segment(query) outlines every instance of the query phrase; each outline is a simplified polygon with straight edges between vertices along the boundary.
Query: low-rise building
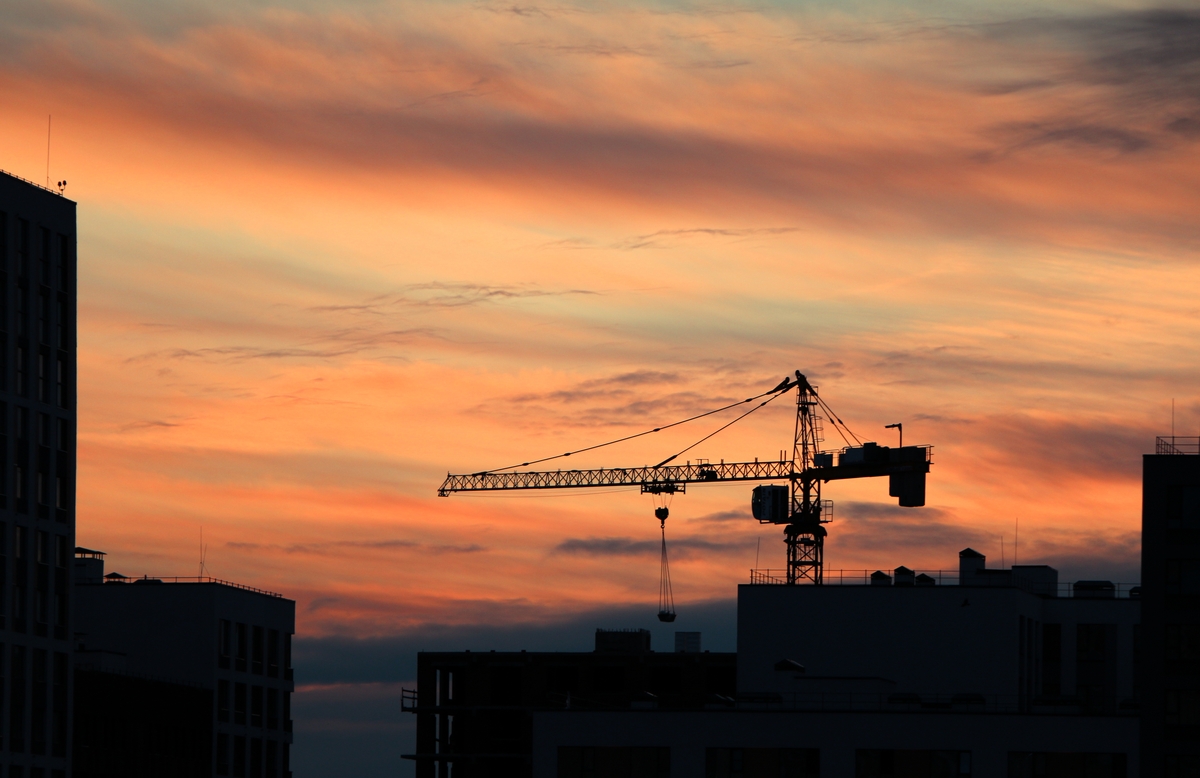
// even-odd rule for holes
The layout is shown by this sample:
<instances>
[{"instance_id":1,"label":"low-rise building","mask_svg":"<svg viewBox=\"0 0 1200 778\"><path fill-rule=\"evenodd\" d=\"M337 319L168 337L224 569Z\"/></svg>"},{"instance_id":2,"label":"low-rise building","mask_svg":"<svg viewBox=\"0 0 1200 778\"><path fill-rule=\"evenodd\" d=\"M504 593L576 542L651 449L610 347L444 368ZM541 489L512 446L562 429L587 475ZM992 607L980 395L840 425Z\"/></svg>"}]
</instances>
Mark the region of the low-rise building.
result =
<instances>
[{"instance_id":1,"label":"low-rise building","mask_svg":"<svg viewBox=\"0 0 1200 778\"><path fill-rule=\"evenodd\" d=\"M290 646L295 624L295 603L278 594L211 578L129 578L118 573L104 574L104 554L77 547L75 563L76 719L75 768L76 778L137 778L141 776L231 776L235 778L289 778L292 729L290 702L294 686ZM117 701L113 692L157 701L152 709ZM131 716L105 715L129 707ZM127 749L127 743L143 743L141 750Z\"/></svg>"}]
</instances>

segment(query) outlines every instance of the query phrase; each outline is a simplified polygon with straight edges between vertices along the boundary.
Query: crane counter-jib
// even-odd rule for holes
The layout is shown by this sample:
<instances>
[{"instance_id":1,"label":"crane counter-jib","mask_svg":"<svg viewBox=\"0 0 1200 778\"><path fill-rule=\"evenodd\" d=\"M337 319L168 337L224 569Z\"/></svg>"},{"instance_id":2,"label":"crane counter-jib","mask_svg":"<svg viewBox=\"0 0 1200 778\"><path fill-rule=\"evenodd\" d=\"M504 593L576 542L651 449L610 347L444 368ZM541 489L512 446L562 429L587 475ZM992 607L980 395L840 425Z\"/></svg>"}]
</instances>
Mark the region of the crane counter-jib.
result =
<instances>
[{"instance_id":1,"label":"crane counter-jib","mask_svg":"<svg viewBox=\"0 0 1200 778\"><path fill-rule=\"evenodd\" d=\"M681 491L684 484L792 479L794 473L792 461L754 461L727 463L702 463L653 467L623 468L609 468L581 470L527 471L449 475L438 490L439 496L447 496L455 492L619 486L640 486L650 491L660 488Z\"/></svg>"}]
</instances>

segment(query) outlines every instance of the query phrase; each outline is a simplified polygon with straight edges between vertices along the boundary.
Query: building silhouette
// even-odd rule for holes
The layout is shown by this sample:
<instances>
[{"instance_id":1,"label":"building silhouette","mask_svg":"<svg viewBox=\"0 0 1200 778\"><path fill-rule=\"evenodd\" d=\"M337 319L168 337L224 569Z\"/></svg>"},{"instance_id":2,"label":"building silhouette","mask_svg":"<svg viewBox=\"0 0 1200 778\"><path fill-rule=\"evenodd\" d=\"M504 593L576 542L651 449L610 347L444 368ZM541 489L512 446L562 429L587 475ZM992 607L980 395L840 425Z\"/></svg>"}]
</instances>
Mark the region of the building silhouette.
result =
<instances>
[{"instance_id":1,"label":"building silhouette","mask_svg":"<svg viewBox=\"0 0 1200 778\"><path fill-rule=\"evenodd\" d=\"M69 773L72 685L70 564L75 532L76 331L76 204L55 192L0 171L0 766L8 778L62 778Z\"/></svg>"},{"instance_id":2,"label":"building silhouette","mask_svg":"<svg viewBox=\"0 0 1200 778\"><path fill-rule=\"evenodd\" d=\"M128 578L115 572L104 574L104 554L79 547L75 560L76 633L75 778L290 778L291 697L294 687L290 650L295 621L295 603L277 594L210 578ZM118 705L123 715L112 715Z\"/></svg>"},{"instance_id":3,"label":"building silhouette","mask_svg":"<svg viewBox=\"0 0 1200 778\"><path fill-rule=\"evenodd\" d=\"M735 691L736 656L731 653L699 652L699 633L681 633L680 650L660 654L651 650L651 634L645 630L596 630L594 652L423 652L418 654L418 689L406 692L404 708L417 714L416 753L406 757L416 761L418 778L434 776L529 776L535 736L534 715L540 711L620 711L651 709L701 710L710 703L732 704ZM659 752L640 755L658 767Z\"/></svg>"},{"instance_id":4,"label":"building silhouette","mask_svg":"<svg viewBox=\"0 0 1200 778\"><path fill-rule=\"evenodd\" d=\"M1143 662L1142 775L1172 778L1200 777L1200 438L1159 437L1155 453L1143 456L1142 574L1144 587L1141 639Z\"/></svg>"},{"instance_id":5,"label":"building silhouette","mask_svg":"<svg viewBox=\"0 0 1200 778\"><path fill-rule=\"evenodd\" d=\"M731 654L652 653L647 645L627 649L621 683L604 674L613 661L601 648L590 654L418 654L418 687L407 703L418 715L417 777L536 776L615 778L703 775L718 778L849 776L860 778L932 778L936 776L1126 778L1137 774L1139 715L1135 644L1141 606L1139 587L1094 580L1061 585L1048 565L989 569L982 554L965 548L957 572L932 575L902 567L849 580L827 577L825 586L746 584L738 588L738 652ZM513 727L503 749L495 734ZM577 685L567 704L565 676Z\"/></svg>"}]
</instances>

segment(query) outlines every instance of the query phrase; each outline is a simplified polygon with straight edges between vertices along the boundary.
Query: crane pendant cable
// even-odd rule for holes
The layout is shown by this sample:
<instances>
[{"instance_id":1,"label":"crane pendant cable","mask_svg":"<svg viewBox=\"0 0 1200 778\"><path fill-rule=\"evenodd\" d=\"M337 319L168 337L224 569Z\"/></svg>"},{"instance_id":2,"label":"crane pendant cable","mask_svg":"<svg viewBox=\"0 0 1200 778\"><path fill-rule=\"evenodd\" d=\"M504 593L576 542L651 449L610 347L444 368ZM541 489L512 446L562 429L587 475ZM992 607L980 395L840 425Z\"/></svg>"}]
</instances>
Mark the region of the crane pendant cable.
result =
<instances>
[{"instance_id":1,"label":"crane pendant cable","mask_svg":"<svg viewBox=\"0 0 1200 778\"><path fill-rule=\"evenodd\" d=\"M657 616L660 621L669 623L675 621L676 615L670 578L666 543L665 538L665 523L668 513L666 507L655 510L655 516L659 518L662 538L661 547L659 602L659 611Z\"/></svg>"}]
</instances>

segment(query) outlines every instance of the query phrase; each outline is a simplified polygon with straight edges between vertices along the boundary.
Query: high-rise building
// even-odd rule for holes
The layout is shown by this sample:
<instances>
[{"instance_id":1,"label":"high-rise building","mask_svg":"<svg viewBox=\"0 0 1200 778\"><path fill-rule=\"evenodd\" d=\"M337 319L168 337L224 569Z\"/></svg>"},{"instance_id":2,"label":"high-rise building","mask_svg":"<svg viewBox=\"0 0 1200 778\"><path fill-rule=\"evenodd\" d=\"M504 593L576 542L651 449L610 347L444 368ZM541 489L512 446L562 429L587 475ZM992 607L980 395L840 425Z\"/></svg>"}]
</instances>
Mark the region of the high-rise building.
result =
<instances>
[{"instance_id":1,"label":"high-rise building","mask_svg":"<svg viewBox=\"0 0 1200 778\"><path fill-rule=\"evenodd\" d=\"M76 325L76 204L54 191L0 172L0 763L7 778L62 778L69 773L72 683L70 578L75 529Z\"/></svg>"},{"instance_id":2,"label":"high-rise building","mask_svg":"<svg viewBox=\"0 0 1200 778\"><path fill-rule=\"evenodd\" d=\"M1142 775L1181 778L1200 776L1200 438L1171 437L1158 437L1155 454L1144 455L1142 552L1143 608L1141 629L1142 711Z\"/></svg>"}]
</instances>

